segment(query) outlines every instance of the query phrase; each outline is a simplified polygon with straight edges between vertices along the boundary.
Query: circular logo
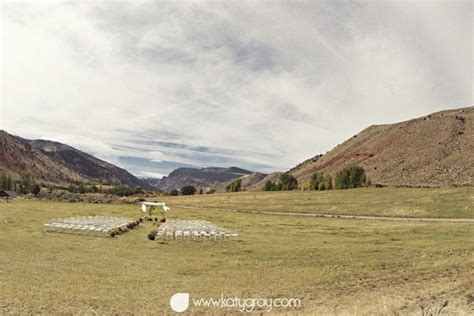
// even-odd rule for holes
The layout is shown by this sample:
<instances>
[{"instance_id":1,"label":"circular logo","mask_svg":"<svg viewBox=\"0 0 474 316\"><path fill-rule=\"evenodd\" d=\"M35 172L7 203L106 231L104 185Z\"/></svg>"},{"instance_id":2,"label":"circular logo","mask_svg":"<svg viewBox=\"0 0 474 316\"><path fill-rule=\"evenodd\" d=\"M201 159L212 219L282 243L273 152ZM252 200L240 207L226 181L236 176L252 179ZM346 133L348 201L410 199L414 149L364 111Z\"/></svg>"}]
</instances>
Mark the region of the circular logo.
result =
<instances>
[{"instance_id":1,"label":"circular logo","mask_svg":"<svg viewBox=\"0 0 474 316\"><path fill-rule=\"evenodd\" d=\"M189 293L175 293L170 299L170 306L173 311L181 313L187 310L189 306L189 297L190 297Z\"/></svg>"}]
</instances>

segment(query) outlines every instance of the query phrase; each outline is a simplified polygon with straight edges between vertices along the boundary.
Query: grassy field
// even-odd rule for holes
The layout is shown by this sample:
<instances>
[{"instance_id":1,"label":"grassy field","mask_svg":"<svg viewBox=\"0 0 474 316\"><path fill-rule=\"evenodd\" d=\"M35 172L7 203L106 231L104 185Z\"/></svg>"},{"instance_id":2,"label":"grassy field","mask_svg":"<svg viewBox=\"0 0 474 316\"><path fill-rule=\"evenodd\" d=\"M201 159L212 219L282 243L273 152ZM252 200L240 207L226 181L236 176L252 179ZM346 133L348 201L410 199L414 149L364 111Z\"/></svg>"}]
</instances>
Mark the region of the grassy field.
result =
<instances>
[{"instance_id":1,"label":"grassy field","mask_svg":"<svg viewBox=\"0 0 474 316\"><path fill-rule=\"evenodd\" d=\"M189 292L193 298L232 297L293 297L302 299L302 306L296 310L275 310L284 313L316 314L389 315L420 314L420 304L434 307L448 299L445 315L474 314L474 228L472 223L392 222L257 215L222 211L229 209L351 213L369 215L409 216L411 210L416 210L415 216L457 217L473 217L472 189L407 190L403 189L366 189L331 192L247 193L165 198L172 208L168 218L208 220L240 234L238 238L221 242L203 241L148 241L145 236L152 228L151 222L116 238L103 238L43 232L43 223L55 217L78 215L106 215L140 217L138 205L110 205L23 200L0 204L0 313L87 314L171 314L169 299L175 292ZM228 313L236 310L190 307L190 313Z\"/></svg>"},{"instance_id":2,"label":"grassy field","mask_svg":"<svg viewBox=\"0 0 474 316\"><path fill-rule=\"evenodd\" d=\"M196 195L192 196L166 197L160 198L172 204L207 210L235 210L247 212L260 211L294 212L349 215L361 215L399 217L455 218L474 218L474 187L464 188L439 188L435 189L393 188L365 188L353 190L311 191L256 192L243 192L227 194L216 194L205 196Z\"/></svg>"}]
</instances>

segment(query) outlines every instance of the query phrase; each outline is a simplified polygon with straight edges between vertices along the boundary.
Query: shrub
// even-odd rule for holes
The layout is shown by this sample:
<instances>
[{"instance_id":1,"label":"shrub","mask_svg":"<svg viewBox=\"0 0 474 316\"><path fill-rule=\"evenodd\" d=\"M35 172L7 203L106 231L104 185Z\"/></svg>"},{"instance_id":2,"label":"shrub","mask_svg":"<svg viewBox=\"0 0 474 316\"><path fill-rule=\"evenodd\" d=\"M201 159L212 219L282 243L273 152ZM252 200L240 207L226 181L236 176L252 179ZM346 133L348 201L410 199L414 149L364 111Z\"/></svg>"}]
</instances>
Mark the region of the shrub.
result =
<instances>
[{"instance_id":1,"label":"shrub","mask_svg":"<svg viewBox=\"0 0 474 316\"><path fill-rule=\"evenodd\" d=\"M178 196L179 193L177 189L172 189L169 194L172 196Z\"/></svg>"},{"instance_id":2,"label":"shrub","mask_svg":"<svg viewBox=\"0 0 474 316\"><path fill-rule=\"evenodd\" d=\"M149 240L155 240L156 234L156 232L155 231L151 231L148 235L149 236L147 236Z\"/></svg>"},{"instance_id":3,"label":"shrub","mask_svg":"<svg viewBox=\"0 0 474 316\"><path fill-rule=\"evenodd\" d=\"M210 190L205 193L207 194L213 194L217 191L214 189L210 189Z\"/></svg>"},{"instance_id":4,"label":"shrub","mask_svg":"<svg viewBox=\"0 0 474 316\"><path fill-rule=\"evenodd\" d=\"M181 194L184 195L194 195L196 192L196 188L194 186L190 185L186 185L181 188Z\"/></svg>"},{"instance_id":5,"label":"shrub","mask_svg":"<svg viewBox=\"0 0 474 316\"><path fill-rule=\"evenodd\" d=\"M31 193L35 195L38 195L40 193L41 189L41 188L38 184L34 184L31 188Z\"/></svg>"},{"instance_id":6,"label":"shrub","mask_svg":"<svg viewBox=\"0 0 474 316\"><path fill-rule=\"evenodd\" d=\"M119 228L115 228L112 230L113 236L123 233L122 232Z\"/></svg>"},{"instance_id":7,"label":"shrub","mask_svg":"<svg viewBox=\"0 0 474 316\"><path fill-rule=\"evenodd\" d=\"M352 165L347 167L340 171L336 174L335 185L336 189L342 189L355 188L365 186L369 184L365 171L362 167L356 165Z\"/></svg>"},{"instance_id":8,"label":"shrub","mask_svg":"<svg viewBox=\"0 0 474 316\"><path fill-rule=\"evenodd\" d=\"M226 186L226 192L236 192L241 191L241 179L237 179L230 183Z\"/></svg>"},{"instance_id":9,"label":"shrub","mask_svg":"<svg viewBox=\"0 0 474 316\"><path fill-rule=\"evenodd\" d=\"M69 185L68 188L68 192L73 193L77 192L76 191L76 187L73 185Z\"/></svg>"},{"instance_id":10,"label":"shrub","mask_svg":"<svg viewBox=\"0 0 474 316\"><path fill-rule=\"evenodd\" d=\"M85 189L84 185L81 184L81 186L80 184L77 190L78 193L82 194L86 193L86 189Z\"/></svg>"}]
</instances>

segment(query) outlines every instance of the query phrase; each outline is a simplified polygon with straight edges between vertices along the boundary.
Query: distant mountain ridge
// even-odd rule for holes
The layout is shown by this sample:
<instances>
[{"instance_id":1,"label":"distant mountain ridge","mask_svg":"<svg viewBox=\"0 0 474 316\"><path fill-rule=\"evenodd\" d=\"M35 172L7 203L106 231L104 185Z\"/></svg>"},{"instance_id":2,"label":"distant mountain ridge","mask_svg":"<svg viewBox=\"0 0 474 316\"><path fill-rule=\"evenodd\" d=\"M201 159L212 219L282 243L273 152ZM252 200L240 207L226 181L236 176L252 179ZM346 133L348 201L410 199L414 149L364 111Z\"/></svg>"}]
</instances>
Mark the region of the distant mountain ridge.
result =
<instances>
[{"instance_id":1,"label":"distant mountain ridge","mask_svg":"<svg viewBox=\"0 0 474 316\"><path fill-rule=\"evenodd\" d=\"M212 167L205 168L179 168L174 170L167 176L162 178L158 183L156 187L161 191L165 191L167 192L173 189L180 189L182 186L189 185L195 186L196 188L205 190L214 189L221 183L231 180L239 178L243 176L251 174L252 172L241 168L233 167L226 168Z\"/></svg>"},{"instance_id":2,"label":"distant mountain ridge","mask_svg":"<svg viewBox=\"0 0 474 316\"><path fill-rule=\"evenodd\" d=\"M313 172L326 172L333 176L345 167L354 164L362 166L374 184L380 184L390 186L441 186L474 184L474 106L463 108L443 111L399 123L370 126L323 155L317 155L286 171L296 177L301 187L306 186ZM268 174L253 172L237 167L223 168L215 167L199 168L178 168L162 179L139 179L125 170L65 144L44 140L30 140L8 134L0 129L0 170L16 176L23 172L29 172L39 183L64 185L96 182L137 186L168 192L186 185L192 185L205 191L212 189L222 192L228 184L236 179L242 179L242 190L261 190L266 181L275 181L281 173L275 172Z\"/></svg>"},{"instance_id":3,"label":"distant mountain ridge","mask_svg":"<svg viewBox=\"0 0 474 316\"><path fill-rule=\"evenodd\" d=\"M38 182L61 185L76 184L94 183L98 182L102 183L120 185L127 185L133 187L146 185L142 181L125 170L67 145L57 142L45 140L30 140L17 136L11 135L4 131L0 131L0 170L16 176L23 172L30 173Z\"/></svg>"}]
</instances>

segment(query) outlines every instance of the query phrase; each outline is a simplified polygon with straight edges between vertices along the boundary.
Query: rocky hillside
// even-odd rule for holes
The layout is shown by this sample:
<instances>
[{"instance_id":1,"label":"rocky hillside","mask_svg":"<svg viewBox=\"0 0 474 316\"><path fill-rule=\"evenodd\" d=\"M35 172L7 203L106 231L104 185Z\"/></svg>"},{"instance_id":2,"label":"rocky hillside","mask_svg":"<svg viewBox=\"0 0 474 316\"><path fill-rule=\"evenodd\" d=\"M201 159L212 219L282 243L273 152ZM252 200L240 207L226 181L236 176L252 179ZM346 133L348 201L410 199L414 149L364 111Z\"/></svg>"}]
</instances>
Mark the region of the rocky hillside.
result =
<instances>
[{"instance_id":1,"label":"rocky hillside","mask_svg":"<svg viewBox=\"0 0 474 316\"><path fill-rule=\"evenodd\" d=\"M132 187L143 186L142 181L123 169L67 145L57 142L42 140L22 140L32 146L32 147L41 151L52 158L89 179L99 180L106 183L119 184L125 184Z\"/></svg>"},{"instance_id":2,"label":"rocky hillside","mask_svg":"<svg viewBox=\"0 0 474 316\"><path fill-rule=\"evenodd\" d=\"M170 173L167 177L163 177L158 183L157 188L161 191L168 192L173 189L179 189L183 186L188 185L192 185L199 189L206 191L210 189L215 189L223 183L252 173L251 171L250 171L235 167L225 168L209 167L200 169L194 168L179 168Z\"/></svg>"},{"instance_id":3,"label":"rocky hillside","mask_svg":"<svg viewBox=\"0 0 474 316\"><path fill-rule=\"evenodd\" d=\"M39 182L47 184L58 184L62 185L97 182L111 184L123 184L133 187L144 185L140 180L125 170L87 154L67 145L61 143L43 140L29 140L8 134L4 131L0 131L0 170L16 176L23 172L28 172Z\"/></svg>"},{"instance_id":4,"label":"rocky hillside","mask_svg":"<svg viewBox=\"0 0 474 316\"><path fill-rule=\"evenodd\" d=\"M323 171L334 175L338 171L351 164L357 164L364 167L373 183L395 186L438 186L472 184L474 177L474 107L443 111L407 121L393 124L371 126L336 147L325 155L318 155L302 163L289 171L298 179L300 184L307 182L312 174L317 171Z\"/></svg>"},{"instance_id":5,"label":"rocky hillside","mask_svg":"<svg viewBox=\"0 0 474 316\"><path fill-rule=\"evenodd\" d=\"M87 181L86 177L56 161L41 151L35 149L30 145L23 142L18 138L0 130L0 171L5 172L17 177L23 172L29 172L38 182L58 184L79 183Z\"/></svg>"}]
</instances>

